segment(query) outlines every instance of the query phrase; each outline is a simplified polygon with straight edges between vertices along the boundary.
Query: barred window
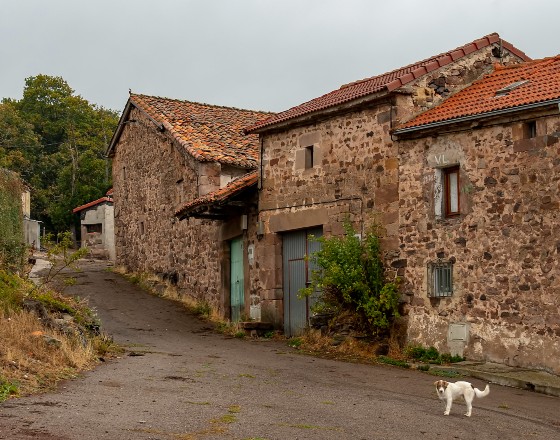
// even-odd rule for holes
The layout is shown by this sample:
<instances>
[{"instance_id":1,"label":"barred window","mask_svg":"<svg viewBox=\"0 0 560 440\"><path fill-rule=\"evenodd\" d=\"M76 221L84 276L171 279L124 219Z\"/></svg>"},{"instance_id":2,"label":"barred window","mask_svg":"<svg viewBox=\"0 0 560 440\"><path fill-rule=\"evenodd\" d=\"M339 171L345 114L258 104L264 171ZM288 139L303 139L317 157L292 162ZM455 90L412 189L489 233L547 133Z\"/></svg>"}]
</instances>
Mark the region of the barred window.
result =
<instances>
[{"instance_id":1,"label":"barred window","mask_svg":"<svg viewBox=\"0 0 560 440\"><path fill-rule=\"evenodd\" d=\"M437 261L428 264L428 296L433 297L448 297L452 295L453 291L453 264L448 261Z\"/></svg>"}]
</instances>

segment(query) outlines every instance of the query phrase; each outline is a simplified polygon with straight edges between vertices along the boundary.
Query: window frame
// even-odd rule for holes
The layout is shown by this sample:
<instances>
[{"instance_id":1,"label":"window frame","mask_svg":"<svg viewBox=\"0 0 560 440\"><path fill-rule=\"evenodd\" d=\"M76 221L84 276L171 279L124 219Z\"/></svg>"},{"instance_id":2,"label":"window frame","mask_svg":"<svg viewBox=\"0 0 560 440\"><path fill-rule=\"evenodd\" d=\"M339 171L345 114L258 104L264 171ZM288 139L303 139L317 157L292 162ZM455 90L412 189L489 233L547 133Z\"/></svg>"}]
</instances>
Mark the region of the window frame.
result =
<instances>
[{"instance_id":1,"label":"window frame","mask_svg":"<svg viewBox=\"0 0 560 440\"><path fill-rule=\"evenodd\" d=\"M427 267L428 282L427 289L428 297L433 298L445 298L450 297L454 294L453 283L453 262L451 261L436 260L429 263Z\"/></svg>"},{"instance_id":2,"label":"window frame","mask_svg":"<svg viewBox=\"0 0 560 440\"><path fill-rule=\"evenodd\" d=\"M453 166L442 169L443 177L443 206L444 216L447 218L457 217L461 214L460 191L460 166L458 165ZM451 176L456 175L456 187L454 191L455 193L456 203L457 207L456 210L452 210L452 191Z\"/></svg>"}]
</instances>

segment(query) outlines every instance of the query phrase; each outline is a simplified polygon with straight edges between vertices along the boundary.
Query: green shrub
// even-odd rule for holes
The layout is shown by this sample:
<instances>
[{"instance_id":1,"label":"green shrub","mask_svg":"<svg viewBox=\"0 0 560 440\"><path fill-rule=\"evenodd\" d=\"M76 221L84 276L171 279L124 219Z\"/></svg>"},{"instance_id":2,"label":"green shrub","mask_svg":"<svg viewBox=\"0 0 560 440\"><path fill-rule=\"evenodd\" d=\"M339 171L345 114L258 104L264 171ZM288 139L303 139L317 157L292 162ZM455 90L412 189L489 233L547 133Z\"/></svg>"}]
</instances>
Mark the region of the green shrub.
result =
<instances>
[{"instance_id":1,"label":"green shrub","mask_svg":"<svg viewBox=\"0 0 560 440\"><path fill-rule=\"evenodd\" d=\"M14 395L18 394L18 387L16 383L13 383L8 381L1 377L0 378L0 402L4 401L12 395Z\"/></svg>"},{"instance_id":2,"label":"green shrub","mask_svg":"<svg viewBox=\"0 0 560 440\"><path fill-rule=\"evenodd\" d=\"M3 270L0 270L0 310L7 314L11 311L15 311L20 309L25 293L27 289L25 281L18 276L7 272Z\"/></svg>"},{"instance_id":3,"label":"green shrub","mask_svg":"<svg viewBox=\"0 0 560 440\"><path fill-rule=\"evenodd\" d=\"M412 345L406 348L405 354L410 358L417 361L434 364L439 364L460 362L465 359L460 356L453 356L447 353L440 353L435 347L431 346L428 349L420 345Z\"/></svg>"},{"instance_id":4,"label":"green shrub","mask_svg":"<svg viewBox=\"0 0 560 440\"><path fill-rule=\"evenodd\" d=\"M319 295L312 311L322 313L329 312L340 315L347 312L357 314L360 319L373 334L378 334L388 329L395 318L399 317L398 310L398 279L387 281L382 261L380 243L374 230L367 233L362 241L348 221L344 225L345 235L341 237L322 237L317 239L321 244L321 249L308 257L319 269L313 271L310 286L300 290L300 297Z\"/></svg>"},{"instance_id":5,"label":"green shrub","mask_svg":"<svg viewBox=\"0 0 560 440\"><path fill-rule=\"evenodd\" d=\"M23 222L22 199L23 187L20 180L15 174L0 168L0 267L9 271L18 272L22 270L26 251L26 247L24 243Z\"/></svg>"}]
</instances>

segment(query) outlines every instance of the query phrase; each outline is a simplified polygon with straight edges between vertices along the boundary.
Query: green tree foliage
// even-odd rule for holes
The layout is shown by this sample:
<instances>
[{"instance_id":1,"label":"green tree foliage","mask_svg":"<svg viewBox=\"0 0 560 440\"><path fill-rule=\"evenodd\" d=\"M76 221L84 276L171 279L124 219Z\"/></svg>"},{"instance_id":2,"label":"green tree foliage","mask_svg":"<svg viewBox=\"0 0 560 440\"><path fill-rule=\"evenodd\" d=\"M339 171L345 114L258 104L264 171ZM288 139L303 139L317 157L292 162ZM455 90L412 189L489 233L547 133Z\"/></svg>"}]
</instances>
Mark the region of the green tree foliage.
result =
<instances>
[{"instance_id":1,"label":"green tree foliage","mask_svg":"<svg viewBox=\"0 0 560 440\"><path fill-rule=\"evenodd\" d=\"M351 314L356 316L361 326L366 328L374 334L378 334L388 329L394 318L398 317L398 279L390 282L385 279L380 246L378 238L374 231L369 231L361 241L350 224L345 223L345 236L322 237L318 239L322 245L320 250L308 257L320 269L313 271L311 284L306 288L301 290L300 294L306 296L318 295L317 302L313 307L316 312L330 312L336 315Z\"/></svg>"},{"instance_id":2,"label":"green tree foliage","mask_svg":"<svg viewBox=\"0 0 560 440\"><path fill-rule=\"evenodd\" d=\"M23 223L22 198L23 187L19 179L15 174L8 171L0 169L0 268L7 269L13 271L18 271L22 269L25 251L23 231Z\"/></svg>"},{"instance_id":3,"label":"green tree foliage","mask_svg":"<svg viewBox=\"0 0 560 440\"><path fill-rule=\"evenodd\" d=\"M18 101L4 99L0 106L0 165L18 172L32 189L32 217L42 221L50 231L68 231L74 219L71 211L75 207L103 196L111 184L104 152L118 121L118 116L116 112L92 104L76 94L63 78L43 75L26 78L22 99Z\"/></svg>"}]
</instances>

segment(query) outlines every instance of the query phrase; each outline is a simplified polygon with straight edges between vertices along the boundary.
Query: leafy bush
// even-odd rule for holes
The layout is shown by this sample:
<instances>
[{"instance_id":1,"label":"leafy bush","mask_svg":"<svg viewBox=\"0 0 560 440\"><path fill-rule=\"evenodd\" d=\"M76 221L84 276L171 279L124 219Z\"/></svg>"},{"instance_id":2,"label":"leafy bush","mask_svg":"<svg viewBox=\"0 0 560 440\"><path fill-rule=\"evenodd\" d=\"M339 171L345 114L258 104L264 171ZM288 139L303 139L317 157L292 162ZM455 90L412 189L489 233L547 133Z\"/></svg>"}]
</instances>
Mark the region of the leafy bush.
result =
<instances>
[{"instance_id":1,"label":"leafy bush","mask_svg":"<svg viewBox=\"0 0 560 440\"><path fill-rule=\"evenodd\" d=\"M350 223L346 222L344 226L345 230L345 235L341 237L322 237L318 239L322 246L320 250L308 257L319 269L312 272L311 284L300 291L300 296L308 296L315 295L318 291L318 299L312 310L318 313L330 312L339 315L350 312L359 316L361 323L375 335L388 329L395 318L399 316L398 311L398 279L387 281L382 261L379 239L373 230L367 233L364 239L360 240Z\"/></svg>"},{"instance_id":2,"label":"leafy bush","mask_svg":"<svg viewBox=\"0 0 560 440\"><path fill-rule=\"evenodd\" d=\"M0 169L0 266L8 270L15 272L22 271L26 249L24 242L23 225L23 215L21 198L23 191L23 187L18 177L13 173Z\"/></svg>"},{"instance_id":3,"label":"leafy bush","mask_svg":"<svg viewBox=\"0 0 560 440\"><path fill-rule=\"evenodd\" d=\"M448 353L440 353L435 347L431 346L428 349L420 345L410 345L406 350L406 355L411 359L427 363L435 364L439 364L460 362L465 359L460 356L453 356Z\"/></svg>"}]
</instances>

